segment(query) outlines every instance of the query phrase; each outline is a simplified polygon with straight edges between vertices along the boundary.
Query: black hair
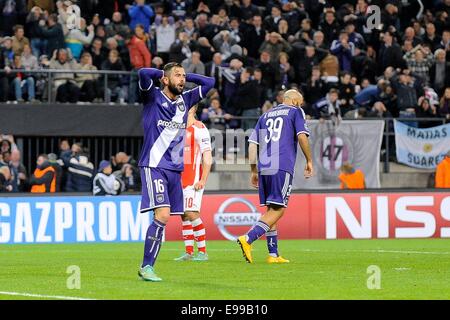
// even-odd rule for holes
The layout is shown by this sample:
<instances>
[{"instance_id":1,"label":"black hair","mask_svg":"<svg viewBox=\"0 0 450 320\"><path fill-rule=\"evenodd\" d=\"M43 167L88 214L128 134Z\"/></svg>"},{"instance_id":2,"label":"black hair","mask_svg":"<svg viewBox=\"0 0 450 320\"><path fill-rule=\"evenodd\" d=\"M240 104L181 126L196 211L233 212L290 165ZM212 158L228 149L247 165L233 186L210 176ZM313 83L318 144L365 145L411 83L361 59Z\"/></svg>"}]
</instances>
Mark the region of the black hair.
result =
<instances>
[{"instance_id":1,"label":"black hair","mask_svg":"<svg viewBox=\"0 0 450 320\"><path fill-rule=\"evenodd\" d=\"M174 62L169 62L171 63L167 63L163 68L164 74L170 73L170 71L174 68L183 68L183 67L180 63Z\"/></svg>"}]
</instances>

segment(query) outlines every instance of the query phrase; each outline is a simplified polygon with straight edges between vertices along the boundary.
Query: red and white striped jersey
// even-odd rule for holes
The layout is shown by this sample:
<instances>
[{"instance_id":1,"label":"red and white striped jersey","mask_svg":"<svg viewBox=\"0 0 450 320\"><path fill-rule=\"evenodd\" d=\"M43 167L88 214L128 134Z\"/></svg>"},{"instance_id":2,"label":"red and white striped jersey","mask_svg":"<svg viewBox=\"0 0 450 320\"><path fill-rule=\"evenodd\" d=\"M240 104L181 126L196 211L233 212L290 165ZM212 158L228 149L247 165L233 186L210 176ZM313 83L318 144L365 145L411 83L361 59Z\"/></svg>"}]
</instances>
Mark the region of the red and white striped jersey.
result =
<instances>
[{"instance_id":1,"label":"red and white striped jersey","mask_svg":"<svg viewBox=\"0 0 450 320\"><path fill-rule=\"evenodd\" d=\"M209 132L205 125L200 121L196 120L191 126L186 129L185 145L184 150L184 170L182 173L182 182L183 188L193 185L200 180L202 172L202 156L204 152L212 150L211 144L211 140Z\"/></svg>"}]
</instances>

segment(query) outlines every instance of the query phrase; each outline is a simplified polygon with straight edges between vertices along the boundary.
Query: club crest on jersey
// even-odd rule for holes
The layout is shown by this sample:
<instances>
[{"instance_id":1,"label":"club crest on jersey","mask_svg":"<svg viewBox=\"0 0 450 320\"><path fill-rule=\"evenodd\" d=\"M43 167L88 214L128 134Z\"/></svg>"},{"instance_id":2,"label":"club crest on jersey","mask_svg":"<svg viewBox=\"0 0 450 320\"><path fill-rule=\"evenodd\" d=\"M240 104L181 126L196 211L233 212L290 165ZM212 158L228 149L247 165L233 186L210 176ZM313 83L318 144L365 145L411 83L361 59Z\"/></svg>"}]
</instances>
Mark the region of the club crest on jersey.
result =
<instances>
[{"instance_id":1,"label":"club crest on jersey","mask_svg":"<svg viewBox=\"0 0 450 320\"><path fill-rule=\"evenodd\" d=\"M163 102L165 103L162 103L162 106L166 108L168 107L168 103L167 102Z\"/></svg>"},{"instance_id":2,"label":"club crest on jersey","mask_svg":"<svg viewBox=\"0 0 450 320\"><path fill-rule=\"evenodd\" d=\"M185 110L185 106L183 102L178 102L177 105L178 109L182 112L186 111Z\"/></svg>"},{"instance_id":3,"label":"club crest on jersey","mask_svg":"<svg viewBox=\"0 0 450 320\"><path fill-rule=\"evenodd\" d=\"M163 194L160 194L156 195L156 200L159 204L160 203L164 202L164 196Z\"/></svg>"}]
</instances>

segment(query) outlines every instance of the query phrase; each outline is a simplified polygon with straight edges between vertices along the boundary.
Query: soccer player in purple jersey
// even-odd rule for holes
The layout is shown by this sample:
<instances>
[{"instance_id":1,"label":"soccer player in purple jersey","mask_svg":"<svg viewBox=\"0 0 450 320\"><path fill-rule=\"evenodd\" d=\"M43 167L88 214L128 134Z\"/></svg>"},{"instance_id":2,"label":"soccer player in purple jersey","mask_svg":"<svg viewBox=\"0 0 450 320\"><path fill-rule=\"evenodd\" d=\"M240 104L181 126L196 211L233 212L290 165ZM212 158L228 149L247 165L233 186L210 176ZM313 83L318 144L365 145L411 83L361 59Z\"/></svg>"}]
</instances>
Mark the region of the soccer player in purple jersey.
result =
<instances>
[{"instance_id":1,"label":"soccer player in purple jersey","mask_svg":"<svg viewBox=\"0 0 450 320\"><path fill-rule=\"evenodd\" d=\"M138 273L141 278L148 281L162 281L155 273L153 268L160 249L164 229L171 215L182 215L184 211L184 202L181 175L183 168L183 160L184 138L189 109L205 97L209 90L214 87L214 78L193 74L186 74L184 69L179 63L167 63L162 70L150 68L143 68L138 71L140 89L144 103L143 115L144 141L139 162L142 184L141 213L154 210L154 219L146 232L143 263ZM184 91L185 82L192 82L199 85L191 90ZM155 79L160 79L163 89L157 88L154 83Z\"/></svg>"},{"instance_id":2,"label":"soccer player in purple jersey","mask_svg":"<svg viewBox=\"0 0 450 320\"><path fill-rule=\"evenodd\" d=\"M269 252L268 263L285 263L289 261L279 256L278 251L276 224L283 215L290 195L297 152L297 142L300 146L307 162L304 171L305 179L313 176L313 166L309 142L308 143L309 130L306 124L305 115L301 107L303 103L303 96L296 90L289 90L284 93L283 103L265 113L260 117L252 134L249 139L249 155L251 167L251 182L252 186L259 189L260 206L267 206L267 211L255 225L251 228L247 234L239 237L237 241L241 248L246 262L253 263L251 252L251 244L265 234L266 235ZM259 158L256 162L258 151L259 147Z\"/></svg>"}]
</instances>

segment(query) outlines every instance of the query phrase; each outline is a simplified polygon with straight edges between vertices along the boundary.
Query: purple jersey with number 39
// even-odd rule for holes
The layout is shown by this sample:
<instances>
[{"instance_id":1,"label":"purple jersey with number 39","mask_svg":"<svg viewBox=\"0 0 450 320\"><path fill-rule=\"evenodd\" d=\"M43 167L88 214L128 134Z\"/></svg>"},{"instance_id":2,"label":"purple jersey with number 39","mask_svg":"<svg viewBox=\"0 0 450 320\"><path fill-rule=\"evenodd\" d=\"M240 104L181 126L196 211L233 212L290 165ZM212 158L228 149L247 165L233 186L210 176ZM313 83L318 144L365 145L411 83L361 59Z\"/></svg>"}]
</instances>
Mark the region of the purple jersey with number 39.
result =
<instances>
[{"instance_id":1,"label":"purple jersey with number 39","mask_svg":"<svg viewBox=\"0 0 450 320\"><path fill-rule=\"evenodd\" d=\"M259 119L252 134L249 139L249 142L259 145L258 171L262 173L266 172L275 173L280 170L294 174L294 169L296 160L298 145L298 134L303 133L309 136L309 130L306 123L304 111L300 108L281 104L263 114Z\"/></svg>"}]
</instances>

